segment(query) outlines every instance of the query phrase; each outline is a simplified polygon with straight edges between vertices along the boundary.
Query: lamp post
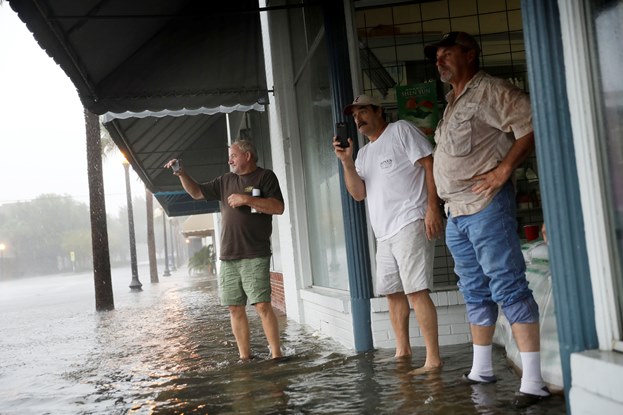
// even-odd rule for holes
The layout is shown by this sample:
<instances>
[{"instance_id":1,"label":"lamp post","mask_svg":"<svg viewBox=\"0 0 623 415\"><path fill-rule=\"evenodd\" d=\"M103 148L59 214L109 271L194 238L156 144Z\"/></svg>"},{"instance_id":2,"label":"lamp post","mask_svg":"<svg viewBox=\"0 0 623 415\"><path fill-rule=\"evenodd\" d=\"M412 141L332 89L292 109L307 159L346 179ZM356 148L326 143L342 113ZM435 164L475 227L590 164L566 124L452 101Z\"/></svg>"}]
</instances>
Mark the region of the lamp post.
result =
<instances>
[{"instance_id":1,"label":"lamp post","mask_svg":"<svg viewBox=\"0 0 623 415\"><path fill-rule=\"evenodd\" d=\"M136 246L134 224L132 201L129 174L129 163L125 156L122 159L122 163L124 167L125 173L126 194L127 200L128 225L129 229L130 251L132 278L129 286L132 291L142 291L142 285L140 282L138 277L137 262Z\"/></svg>"},{"instance_id":2,"label":"lamp post","mask_svg":"<svg viewBox=\"0 0 623 415\"><path fill-rule=\"evenodd\" d=\"M170 272L168 264L168 257L167 242L166 223L166 219L164 209L162 212L163 224L163 228L164 236L163 234L164 244L165 256L164 260L165 268L163 274L164 277L172 275L170 273Z\"/></svg>"},{"instance_id":3,"label":"lamp post","mask_svg":"<svg viewBox=\"0 0 623 415\"><path fill-rule=\"evenodd\" d=\"M4 277L4 252L6 248L6 246L4 243L0 243L0 277Z\"/></svg>"},{"instance_id":4,"label":"lamp post","mask_svg":"<svg viewBox=\"0 0 623 415\"><path fill-rule=\"evenodd\" d=\"M178 270L177 269L176 265L175 252L175 244L174 235L173 222L173 218L170 218L169 221L170 228L171 248L171 269L174 271Z\"/></svg>"}]
</instances>

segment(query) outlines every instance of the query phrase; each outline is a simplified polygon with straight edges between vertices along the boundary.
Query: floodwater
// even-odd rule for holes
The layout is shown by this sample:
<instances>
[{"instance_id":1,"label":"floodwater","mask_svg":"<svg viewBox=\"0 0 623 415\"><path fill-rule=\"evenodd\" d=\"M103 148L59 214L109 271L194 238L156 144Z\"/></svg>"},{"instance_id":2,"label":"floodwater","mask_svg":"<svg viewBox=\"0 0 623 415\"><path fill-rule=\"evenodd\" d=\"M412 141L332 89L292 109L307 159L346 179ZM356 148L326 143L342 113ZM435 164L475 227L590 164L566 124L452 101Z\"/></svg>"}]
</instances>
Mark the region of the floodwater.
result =
<instances>
[{"instance_id":1,"label":"floodwater","mask_svg":"<svg viewBox=\"0 0 623 415\"><path fill-rule=\"evenodd\" d=\"M283 347L288 359L278 362L270 360L260 323L253 310L249 308L253 351L258 358L246 363L237 361L237 350L229 325L227 310L218 306L215 283L205 277L189 276L183 268L154 284L150 284L147 266L138 268L144 291L131 293L128 286L132 277L129 269L112 270L116 310L105 312L95 312L92 274L55 275L0 282L0 415L21 414L439 414L565 414L564 398L558 396L522 411L515 411L508 405L520 381L507 365L501 348L495 347L495 371L500 380L494 385L465 385L459 378L471 365L471 345L441 347L445 365L440 373L412 376L407 373L423 362L423 348L414 348L413 362L395 362L392 350L384 349L358 355L306 327L280 317Z\"/></svg>"}]
</instances>

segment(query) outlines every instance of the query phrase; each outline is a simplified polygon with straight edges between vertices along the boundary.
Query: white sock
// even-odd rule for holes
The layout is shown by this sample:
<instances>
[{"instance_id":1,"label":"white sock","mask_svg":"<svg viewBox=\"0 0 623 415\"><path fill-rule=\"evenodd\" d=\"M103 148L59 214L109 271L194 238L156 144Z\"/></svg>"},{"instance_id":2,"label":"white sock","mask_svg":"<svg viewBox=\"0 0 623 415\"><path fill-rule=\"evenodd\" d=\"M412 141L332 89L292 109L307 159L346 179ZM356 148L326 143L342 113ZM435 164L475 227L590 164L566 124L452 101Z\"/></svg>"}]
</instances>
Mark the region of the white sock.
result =
<instances>
[{"instance_id":1,"label":"white sock","mask_svg":"<svg viewBox=\"0 0 623 415\"><path fill-rule=\"evenodd\" d=\"M471 370L468 376L471 379L480 381L484 380L481 376L493 376L492 357L492 345L483 346L474 344L473 347L473 362Z\"/></svg>"},{"instance_id":2,"label":"white sock","mask_svg":"<svg viewBox=\"0 0 623 415\"><path fill-rule=\"evenodd\" d=\"M522 363L523 372L521 380L520 392L527 393L534 395L545 396L550 395L547 391L542 389L545 385L541 375L540 356L540 352L520 352L520 355Z\"/></svg>"}]
</instances>

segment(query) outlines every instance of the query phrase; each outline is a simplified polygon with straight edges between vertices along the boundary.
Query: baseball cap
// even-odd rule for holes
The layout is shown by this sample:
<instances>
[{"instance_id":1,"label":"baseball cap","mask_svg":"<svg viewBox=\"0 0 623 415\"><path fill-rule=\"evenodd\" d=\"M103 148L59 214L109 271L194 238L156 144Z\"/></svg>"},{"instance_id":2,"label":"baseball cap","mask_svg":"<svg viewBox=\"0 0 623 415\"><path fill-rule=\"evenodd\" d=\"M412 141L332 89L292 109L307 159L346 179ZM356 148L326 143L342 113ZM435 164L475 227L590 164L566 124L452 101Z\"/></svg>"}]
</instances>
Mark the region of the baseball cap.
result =
<instances>
[{"instance_id":1,"label":"baseball cap","mask_svg":"<svg viewBox=\"0 0 623 415\"><path fill-rule=\"evenodd\" d=\"M445 47L457 45L460 45L469 49L475 49L478 55L480 52L480 48L478 42L472 36L465 32L450 32L443 35L440 41L425 46L424 51L427 58L433 61L436 61L436 55L438 47Z\"/></svg>"},{"instance_id":2,"label":"baseball cap","mask_svg":"<svg viewBox=\"0 0 623 415\"><path fill-rule=\"evenodd\" d=\"M346 106L343 111L345 115L351 115L352 113L353 107L360 106L364 106L371 105L381 107L381 103L374 98L364 94L356 96L352 104Z\"/></svg>"}]
</instances>

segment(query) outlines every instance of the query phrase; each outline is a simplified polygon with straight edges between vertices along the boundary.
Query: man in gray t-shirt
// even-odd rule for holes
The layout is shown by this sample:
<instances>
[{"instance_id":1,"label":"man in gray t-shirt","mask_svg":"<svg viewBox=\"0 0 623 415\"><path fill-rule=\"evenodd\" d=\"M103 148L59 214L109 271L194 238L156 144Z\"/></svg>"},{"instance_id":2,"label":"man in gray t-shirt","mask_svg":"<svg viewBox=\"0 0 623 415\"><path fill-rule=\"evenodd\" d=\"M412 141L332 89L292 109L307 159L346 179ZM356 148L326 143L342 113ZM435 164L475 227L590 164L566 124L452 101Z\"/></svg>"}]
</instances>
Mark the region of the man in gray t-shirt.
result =
<instances>
[{"instance_id":1,"label":"man in gray t-shirt","mask_svg":"<svg viewBox=\"0 0 623 415\"><path fill-rule=\"evenodd\" d=\"M229 164L232 171L200 185L190 177L181 165L173 173L179 177L186 192L195 199L217 200L221 202L222 223L219 282L221 304L228 306L230 313L232 330L237 342L241 361L251 359L249 326L246 311L247 302L254 306L261 319L273 358L278 358L282 356L280 344L278 323L271 302L271 292L269 266L271 253L270 238L272 231L272 215L281 215L284 210L284 202L277 178L272 171L257 166L257 153L253 144L246 140L237 140L229 147ZM178 161L174 159L165 164L165 168L172 168Z\"/></svg>"}]
</instances>

